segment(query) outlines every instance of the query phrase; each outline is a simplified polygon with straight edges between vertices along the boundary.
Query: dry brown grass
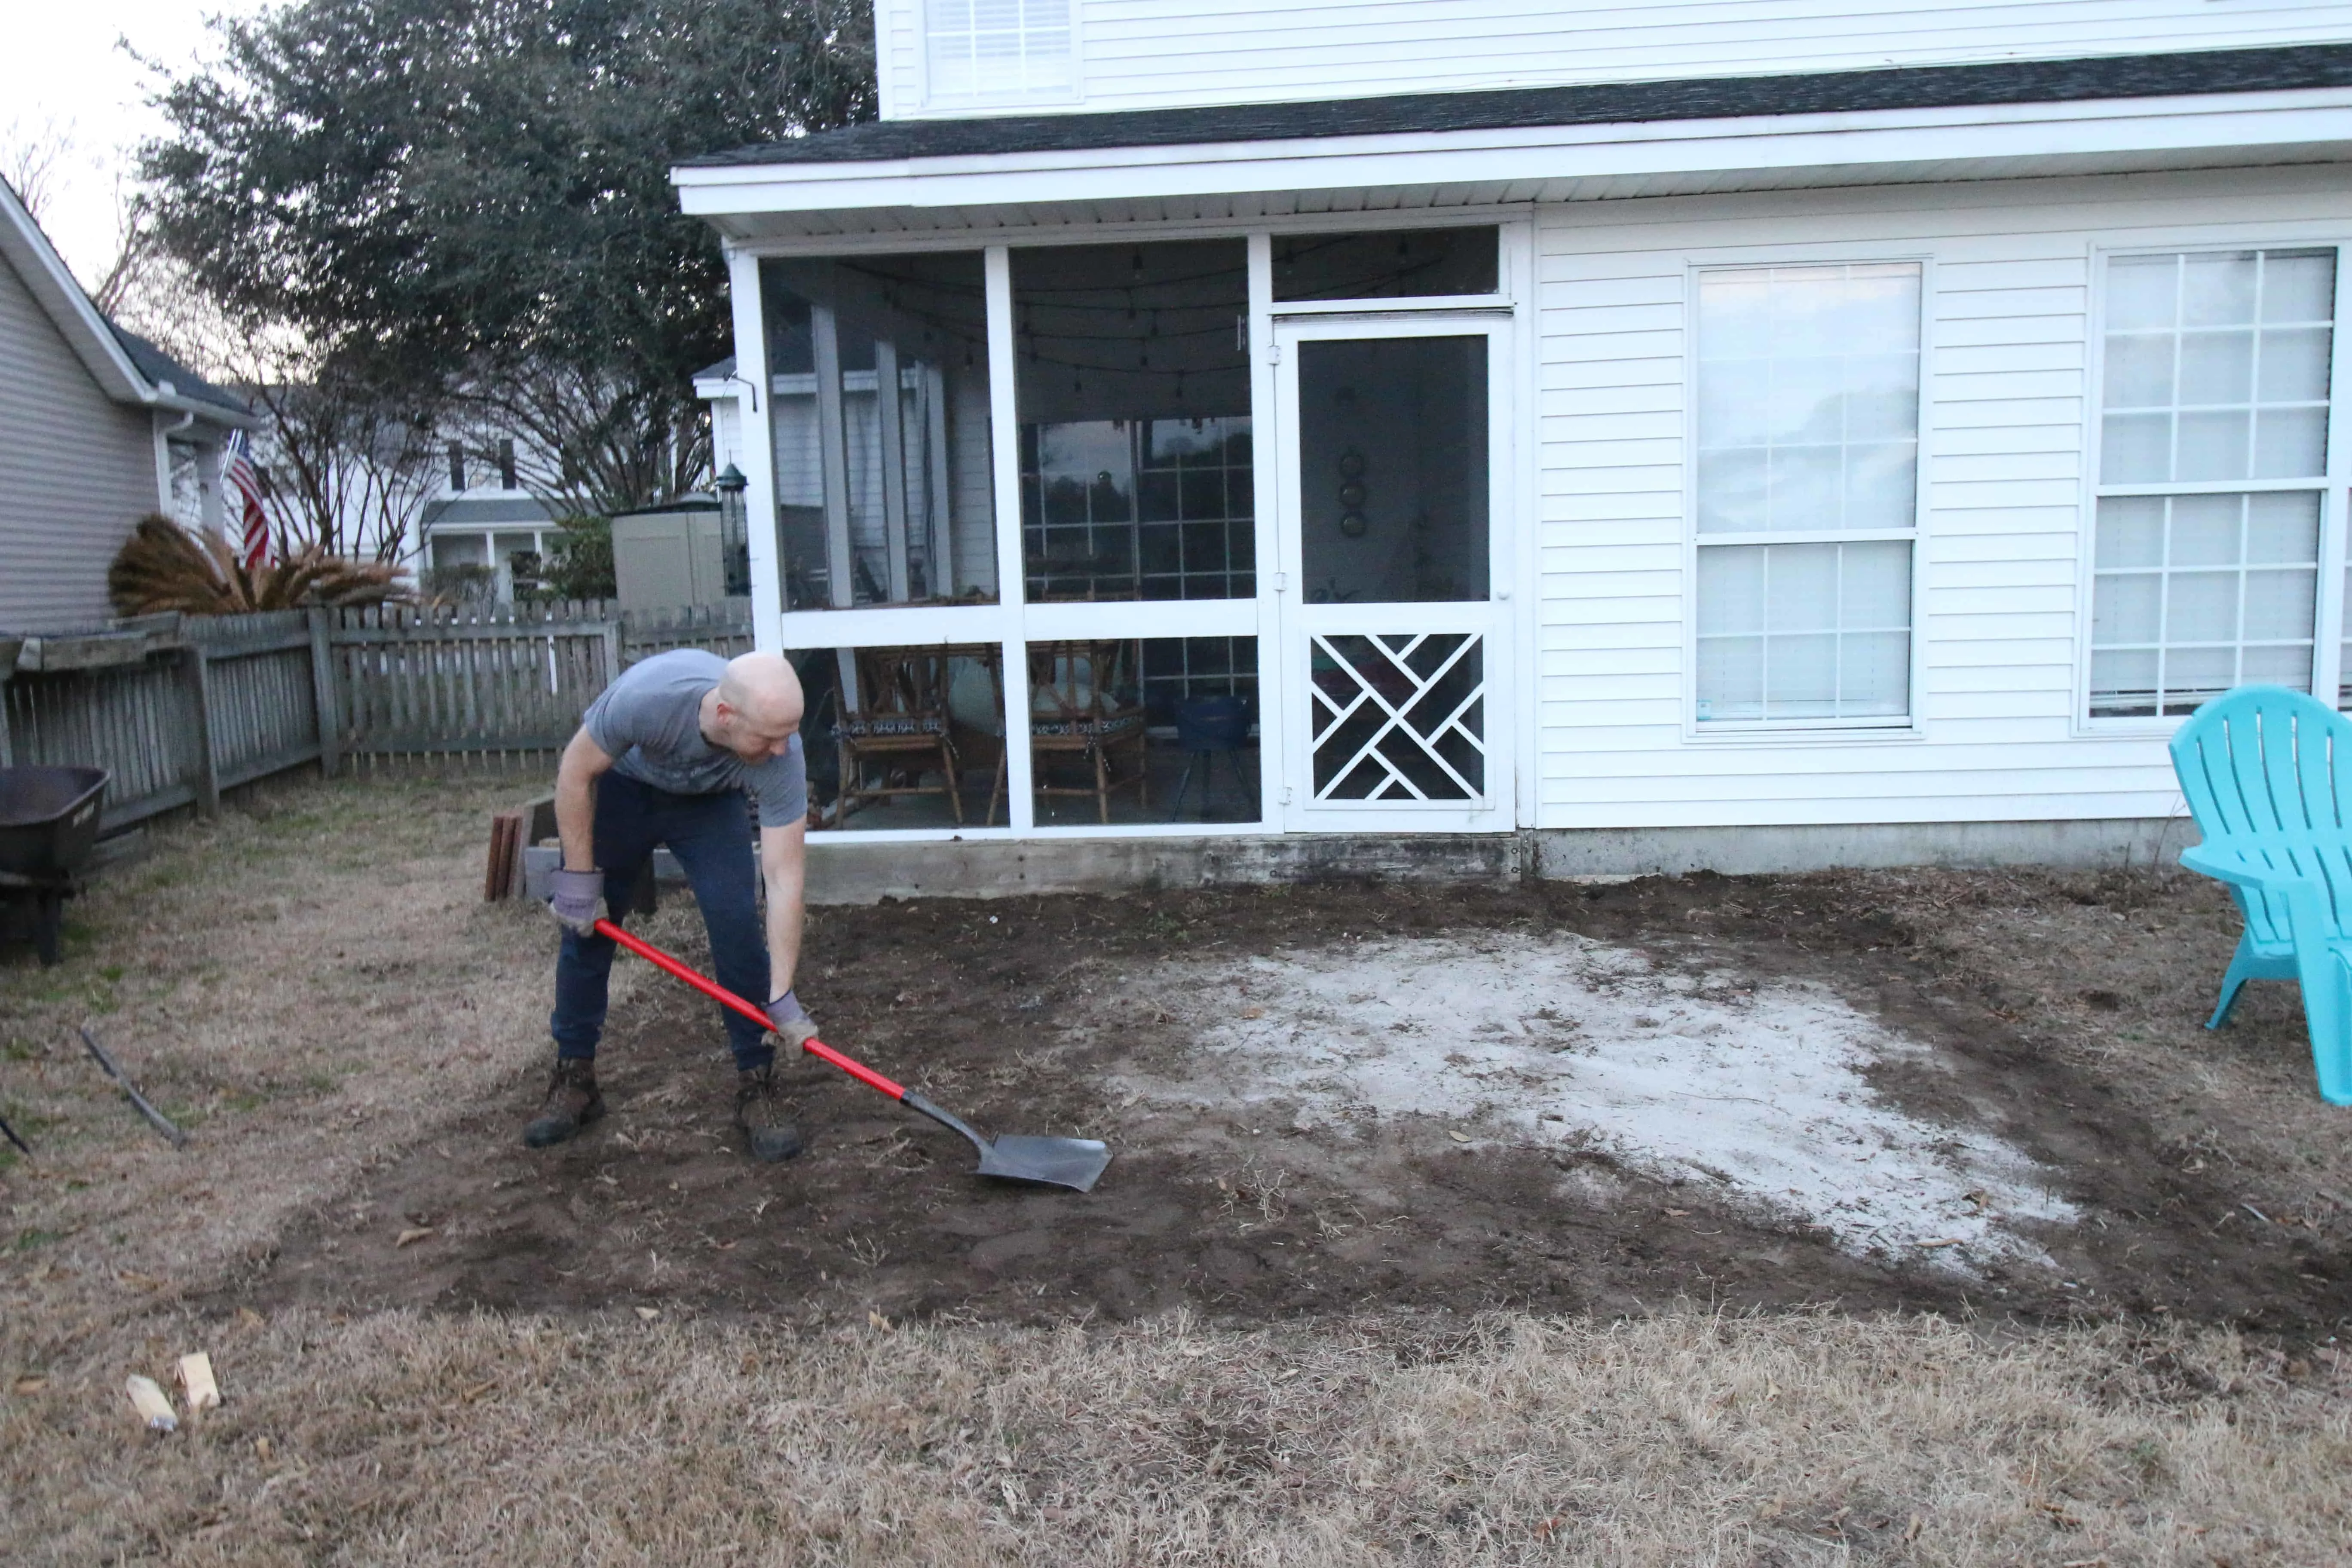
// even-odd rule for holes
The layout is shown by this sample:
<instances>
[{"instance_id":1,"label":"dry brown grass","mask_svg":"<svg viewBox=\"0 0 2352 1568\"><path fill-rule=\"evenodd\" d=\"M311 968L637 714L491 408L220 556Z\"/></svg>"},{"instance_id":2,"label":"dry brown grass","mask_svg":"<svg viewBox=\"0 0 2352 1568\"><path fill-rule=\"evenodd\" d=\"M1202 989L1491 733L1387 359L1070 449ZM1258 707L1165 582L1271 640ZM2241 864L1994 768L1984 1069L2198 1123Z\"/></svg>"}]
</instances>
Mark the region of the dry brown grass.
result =
<instances>
[{"instance_id":1,"label":"dry brown grass","mask_svg":"<svg viewBox=\"0 0 2352 1568\"><path fill-rule=\"evenodd\" d=\"M196 1303L310 1206L341 1202L364 1163L428 1142L457 1110L507 1094L542 1056L548 936L541 915L477 902L483 812L523 792L519 783L381 782L287 788L215 827L173 829L151 858L110 879L78 911L86 933L61 971L0 964L0 1095L42 1153L0 1169L0 1559L35 1563L2324 1563L2352 1554L2340 1478L2352 1458L2352 1373L2327 1350L2309 1361L2221 1332L2105 1326L2021 1335L1930 1320L1812 1315L1724 1319L1687 1307L1633 1322L1361 1318L1250 1331L1173 1319L1117 1329L1011 1330L965 1323L809 1333L775 1322L637 1317L625 1303L587 1320L292 1311L265 1321ZM170 1439L137 1430L121 1381L200 1345L212 1351L229 1405ZM70 1026L86 1018L196 1135L184 1155L164 1150L78 1058Z\"/></svg>"},{"instance_id":2,"label":"dry brown grass","mask_svg":"<svg viewBox=\"0 0 2352 1568\"><path fill-rule=\"evenodd\" d=\"M13 1476L8 1536L30 1561L83 1563L152 1556L186 1563L2319 1563L2344 1560L2345 1385L2330 1368L2293 1383L2276 1361L2218 1333L2144 1339L2113 1328L1996 1343L1952 1324L1816 1316L1729 1321L1678 1312L1615 1326L1499 1318L1453 1329L1381 1319L1245 1334L1168 1321L1109 1331L869 1328L812 1340L745 1325L367 1316L341 1325L305 1314L209 1331L231 1403L192 1433L149 1441L118 1410L121 1359L96 1355L10 1410L0 1441ZM191 1322L127 1363L163 1372L165 1349L204 1336Z\"/></svg>"},{"instance_id":3,"label":"dry brown grass","mask_svg":"<svg viewBox=\"0 0 2352 1568\"><path fill-rule=\"evenodd\" d=\"M0 1095L40 1156L8 1169L17 1262L84 1281L128 1273L186 1288L210 1283L227 1259L270 1243L294 1211L332 1196L365 1162L412 1142L456 1101L478 1097L543 1051L548 990L545 916L479 902L479 865L488 812L530 788L523 780L472 778L291 784L253 797L215 822L162 828L152 852L109 875L71 908L68 962L45 972L18 946L0 964ZM74 1030L84 1023L194 1141L176 1154L144 1129L84 1055Z\"/></svg>"}]
</instances>

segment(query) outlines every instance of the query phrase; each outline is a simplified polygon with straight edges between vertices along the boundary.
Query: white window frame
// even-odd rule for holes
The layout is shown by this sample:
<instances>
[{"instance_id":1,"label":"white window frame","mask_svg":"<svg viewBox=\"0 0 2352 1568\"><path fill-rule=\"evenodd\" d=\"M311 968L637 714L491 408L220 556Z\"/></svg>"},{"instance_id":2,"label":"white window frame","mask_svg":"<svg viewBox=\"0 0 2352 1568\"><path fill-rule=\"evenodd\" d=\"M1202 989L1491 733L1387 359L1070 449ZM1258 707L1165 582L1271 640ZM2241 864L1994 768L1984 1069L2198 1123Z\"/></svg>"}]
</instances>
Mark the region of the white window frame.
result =
<instances>
[{"instance_id":1,"label":"white window frame","mask_svg":"<svg viewBox=\"0 0 2352 1568\"><path fill-rule=\"evenodd\" d=\"M1684 307L1684 496L1682 619L1682 712L1685 742L1714 744L1916 741L1925 737L1921 696L1925 646L1923 601L1924 563L1930 484L1936 278L1935 255L1926 251L1769 249L1686 262ZM1920 268L1916 464L1912 526L1906 530L1853 531L1786 531L1702 535L1698 527L1699 280L1711 272L1857 265L1916 265ZM1905 716L1703 721L1698 718L1699 552L1711 546L1906 542L1910 549L1909 603L1910 624Z\"/></svg>"},{"instance_id":2,"label":"white window frame","mask_svg":"<svg viewBox=\"0 0 2352 1568\"><path fill-rule=\"evenodd\" d=\"M2169 736L2188 715L2093 717L2090 710L2095 586L2098 501L2105 496L2230 494L2318 491L2321 496L2311 692L2339 709L2346 667L2340 656L2346 633L2347 485L2352 479L2352 428L2338 419L2352 387L2352 310L2347 310L2347 288L2352 286L2352 234L2335 227L2317 233L2254 226L2218 241L2209 229L2193 236L2090 247L2086 321L2082 493L2077 543L2078 575L2071 729L2079 737ZM2102 484L2108 264L2114 258L2331 247L2336 251L2335 331L2331 348L2326 467L2321 476L2306 479Z\"/></svg>"},{"instance_id":3,"label":"white window frame","mask_svg":"<svg viewBox=\"0 0 2352 1568\"><path fill-rule=\"evenodd\" d=\"M1019 91L964 94L941 91L936 88L932 76L929 47L931 39L930 12L935 0L908 0L913 10L916 68L919 85L919 100L924 110L966 110L979 107L1073 103L1082 101L1085 96L1084 51L1082 26L1083 0L1068 0L1068 81L1060 89L1026 89Z\"/></svg>"}]
</instances>

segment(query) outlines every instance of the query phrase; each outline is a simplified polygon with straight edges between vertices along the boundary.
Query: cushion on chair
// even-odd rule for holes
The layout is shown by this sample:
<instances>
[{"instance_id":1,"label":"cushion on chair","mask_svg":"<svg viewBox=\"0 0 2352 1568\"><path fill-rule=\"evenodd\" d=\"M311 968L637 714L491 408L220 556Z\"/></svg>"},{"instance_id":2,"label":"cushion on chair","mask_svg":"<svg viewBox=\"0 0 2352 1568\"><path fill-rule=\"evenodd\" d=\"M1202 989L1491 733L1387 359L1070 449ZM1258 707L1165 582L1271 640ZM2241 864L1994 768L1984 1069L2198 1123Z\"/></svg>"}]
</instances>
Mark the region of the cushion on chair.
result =
<instances>
[{"instance_id":1,"label":"cushion on chair","mask_svg":"<svg viewBox=\"0 0 2352 1568\"><path fill-rule=\"evenodd\" d=\"M1144 727L1145 718L1140 711L1098 719L1090 718L1070 719L1056 718L1034 720L1030 727L1033 737L1082 737L1106 739L1126 734Z\"/></svg>"},{"instance_id":2,"label":"cushion on chair","mask_svg":"<svg viewBox=\"0 0 2352 1568\"><path fill-rule=\"evenodd\" d=\"M871 718L854 718L836 723L834 732L836 737L854 740L938 735L945 731L945 720L936 716L883 716Z\"/></svg>"},{"instance_id":3,"label":"cushion on chair","mask_svg":"<svg viewBox=\"0 0 2352 1568\"><path fill-rule=\"evenodd\" d=\"M1032 686L1031 703L1033 716L1043 718L1061 718L1066 710L1065 704L1081 713L1090 710L1095 703L1094 692L1090 683L1081 679L1073 686L1058 685L1055 687Z\"/></svg>"}]
</instances>

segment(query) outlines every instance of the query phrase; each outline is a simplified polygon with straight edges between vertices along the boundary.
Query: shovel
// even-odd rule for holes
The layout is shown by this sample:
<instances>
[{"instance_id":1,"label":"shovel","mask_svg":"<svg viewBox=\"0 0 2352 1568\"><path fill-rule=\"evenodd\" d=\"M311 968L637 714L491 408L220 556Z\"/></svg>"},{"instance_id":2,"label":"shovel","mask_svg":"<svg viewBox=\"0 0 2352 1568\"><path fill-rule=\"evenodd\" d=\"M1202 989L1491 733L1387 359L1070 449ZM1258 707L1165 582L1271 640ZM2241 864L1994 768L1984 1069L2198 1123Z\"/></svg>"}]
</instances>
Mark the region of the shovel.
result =
<instances>
[{"instance_id":1,"label":"shovel","mask_svg":"<svg viewBox=\"0 0 2352 1568\"><path fill-rule=\"evenodd\" d=\"M979 1175L1091 1191L1112 1157L1104 1142L1095 1140L1007 1134L989 1141L958 1117L911 1090L812 1037L802 1048L885 1095L929 1118L969 1140L980 1153ZM598 919L594 931L766 1029L772 1027L766 1012L707 978L677 959L629 933L607 919Z\"/></svg>"}]
</instances>

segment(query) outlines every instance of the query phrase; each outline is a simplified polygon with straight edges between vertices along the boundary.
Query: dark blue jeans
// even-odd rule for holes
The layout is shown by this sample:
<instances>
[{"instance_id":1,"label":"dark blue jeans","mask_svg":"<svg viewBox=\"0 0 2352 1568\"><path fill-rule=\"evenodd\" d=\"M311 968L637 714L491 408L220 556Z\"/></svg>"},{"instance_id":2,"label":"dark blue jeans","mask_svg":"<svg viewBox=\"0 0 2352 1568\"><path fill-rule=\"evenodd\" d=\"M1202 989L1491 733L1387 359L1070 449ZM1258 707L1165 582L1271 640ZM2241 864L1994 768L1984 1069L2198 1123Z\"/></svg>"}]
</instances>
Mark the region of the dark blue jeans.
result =
<instances>
[{"instance_id":1,"label":"dark blue jeans","mask_svg":"<svg viewBox=\"0 0 2352 1568\"><path fill-rule=\"evenodd\" d=\"M674 794L608 771L598 782L593 817L593 853L605 872L605 900L613 921L622 924L640 877L652 875L651 854L657 845L667 844L686 871L707 927L720 984L759 1005L769 998L770 963L757 901L758 868L745 798L740 791L695 795ZM593 1059L605 1017L615 943L602 936L583 937L566 930L560 952L551 1028L561 1059ZM729 1010L720 1010L739 1069L765 1068L774 1058L767 1033Z\"/></svg>"}]
</instances>

